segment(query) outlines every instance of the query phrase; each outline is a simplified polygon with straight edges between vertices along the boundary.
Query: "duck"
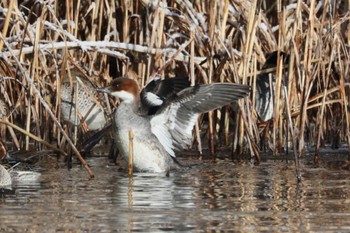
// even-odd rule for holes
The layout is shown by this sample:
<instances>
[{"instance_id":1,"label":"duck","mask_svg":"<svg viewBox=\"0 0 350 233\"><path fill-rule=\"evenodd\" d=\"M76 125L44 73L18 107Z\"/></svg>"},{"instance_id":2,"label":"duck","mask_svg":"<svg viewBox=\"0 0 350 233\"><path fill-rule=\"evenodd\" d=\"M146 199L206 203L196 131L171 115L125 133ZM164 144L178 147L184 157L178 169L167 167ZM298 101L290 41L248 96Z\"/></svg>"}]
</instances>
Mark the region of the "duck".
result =
<instances>
[{"instance_id":1,"label":"duck","mask_svg":"<svg viewBox=\"0 0 350 233\"><path fill-rule=\"evenodd\" d=\"M257 76L256 82L255 109L259 118L261 122L267 122L273 119L275 91L276 72L272 72L271 73L267 73ZM279 52L275 51L267 55L267 58L261 70L272 68L277 67L278 53ZM289 60L289 55L283 52L280 52L280 56L284 59L282 60L283 64L288 64ZM286 85L284 80L287 78L287 69L284 68L284 73L282 76L283 79L282 84L284 86Z\"/></svg>"},{"instance_id":2,"label":"duck","mask_svg":"<svg viewBox=\"0 0 350 233\"><path fill-rule=\"evenodd\" d=\"M113 118L115 144L123 158L128 160L129 156L129 131L132 130L134 135L133 140L133 166L136 171L145 172L164 173L169 174L169 170L177 167L176 157L175 153L186 149L192 140L192 130L200 114L214 110L248 95L251 89L250 86L230 83L218 83L190 85L188 77L178 77L165 79L153 78L141 91L137 82L133 79L126 77L120 77L111 81L110 85L98 90L111 96L118 97L121 102L115 111Z\"/></svg>"},{"instance_id":3,"label":"duck","mask_svg":"<svg viewBox=\"0 0 350 233\"><path fill-rule=\"evenodd\" d=\"M8 187L12 185L12 179L10 174L4 166L0 164L0 188ZM7 155L7 148L5 143L1 140L0 141L0 161L4 159Z\"/></svg>"},{"instance_id":4,"label":"duck","mask_svg":"<svg viewBox=\"0 0 350 233\"><path fill-rule=\"evenodd\" d=\"M72 81L71 83L67 73L64 79L61 88L61 111L63 120L73 125L80 125L84 121L87 126L87 131L96 131L100 130L106 126L107 120L104 110L101 105L99 101L96 100L96 91L94 87L85 77L82 72L76 69L71 69L70 74L71 72ZM78 109L77 116L76 115L75 109ZM76 97L74 92L77 90Z\"/></svg>"}]
</instances>

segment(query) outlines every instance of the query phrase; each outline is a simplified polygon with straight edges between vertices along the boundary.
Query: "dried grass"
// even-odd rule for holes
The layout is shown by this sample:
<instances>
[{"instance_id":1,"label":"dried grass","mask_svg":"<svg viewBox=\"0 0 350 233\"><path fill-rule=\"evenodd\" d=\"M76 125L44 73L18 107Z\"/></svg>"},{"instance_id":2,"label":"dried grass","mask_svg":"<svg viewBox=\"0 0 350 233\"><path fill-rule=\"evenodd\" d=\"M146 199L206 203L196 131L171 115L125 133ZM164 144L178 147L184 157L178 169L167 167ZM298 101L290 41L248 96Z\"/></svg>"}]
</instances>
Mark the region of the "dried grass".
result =
<instances>
[{"instance_id":1,"label":"dried grass","mask_svg":"<svg viewBox=\"0 0 350 233\"><path fill-rule=\"evenodd\" d=\"M306 146L315 145L317 154L321 146L347 143L350 152L349 83L349 3L345 1L315 1L227 0L201 1L177 0L103 1L99 0L57 1L41 1L27 0L14 4L15 0L0 2L0 29L2 33L0 48L1 97L10 110L5 117L11 124L15 124L26 132L13 132L11 125L6 125L7 130L2 130L2 137L14 142L17 147L28 149L30 144L37 141L30 134L63 148L62 141L72 141L60 125L60 102L57 98L65 69L74 65L98 77L91 80L96 87L105 86L113 77L125 75L131 71L136 73L142 87L152 75L158 74L164 77L179 75L190 76L192 83L223 82L232 82L255 85L268 54L278 50L277 68L269 71L276 75L273 122L269 128L262 129L255 108L254 97L256 93L251 93L251 98L240 101L232 125L232 111L225 113L216 112L209 114L209 139L213 157L218 133L224 131L225 143L232 137L232 149L235 154L247 153L259 159L259 147L261 138L265 138L264 144L277 155L293 143L291 138L295 139L294 147L302 156ZM287 64L283 63L282 51L291 58ZM222 124L214 124L220 116L224 119ZM200 135L201 121L196 135ZM331 140L335 137L339 138L337 142Z\"/></svg>"}]
</instances>

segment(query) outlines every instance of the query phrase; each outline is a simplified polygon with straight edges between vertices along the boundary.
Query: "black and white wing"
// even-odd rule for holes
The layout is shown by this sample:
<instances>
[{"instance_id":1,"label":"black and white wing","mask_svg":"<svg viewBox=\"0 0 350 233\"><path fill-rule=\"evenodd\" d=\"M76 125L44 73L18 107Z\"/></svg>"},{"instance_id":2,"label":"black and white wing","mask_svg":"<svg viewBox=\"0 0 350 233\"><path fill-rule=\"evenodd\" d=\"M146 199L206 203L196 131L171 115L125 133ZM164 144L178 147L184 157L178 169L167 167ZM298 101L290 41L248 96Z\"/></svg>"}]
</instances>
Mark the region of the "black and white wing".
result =
<instances>
[{"instance_id":1,"label":"black and white wing","mask_svg":"<svg viewBox=\"0 0 350 233\"><path fill-rule=\"evenodd\" d=\"M145 114L151 115L155 114L159 109L166 99L174 97L177 93L186 88L190 86L190 81L189 83L188 77L182 77L172 78L161 80L159 77L155 78L146 85L140 93L141 101L142 112L147 113Z\"/></svg>"},{"instance_id":2,"label":"black and white wing","mask_svg":"<svg viewBox=\"0 0 350 233\"><path fill-rule=\"evenodd\" d=\"M175 98L170 101L165 103L161 108L151 119L151 128L152 132L158 139L165 149L171 156L175 156L175 152L184 149L191 143L193 127L199 115L200 114L219 108L227 104L237 100L247 95L250 90L250 86L226 83L216 83L214 84L210 84L198 85L184 89L177 94Z\"/></svg>"}]
</instances>

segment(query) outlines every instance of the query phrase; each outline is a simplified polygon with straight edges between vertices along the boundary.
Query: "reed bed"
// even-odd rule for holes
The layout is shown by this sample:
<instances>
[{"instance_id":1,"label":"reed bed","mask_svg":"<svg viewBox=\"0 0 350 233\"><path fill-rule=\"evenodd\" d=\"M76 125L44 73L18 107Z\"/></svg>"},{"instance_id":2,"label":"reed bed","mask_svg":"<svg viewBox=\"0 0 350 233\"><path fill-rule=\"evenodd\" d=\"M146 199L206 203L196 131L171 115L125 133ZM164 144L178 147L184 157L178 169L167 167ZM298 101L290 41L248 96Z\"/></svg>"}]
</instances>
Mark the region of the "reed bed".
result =
<instances>
[{"instance_id":1,"label":"reed bed","mask_svg":"<svg viewBox=\"0 0 350 233\"><path fill-rule=\"evenodd\" d=\"M95 87L104 87L115 77L128 75L138 80L141 86L145 85L152 76L159 75L164 78L179 76L189 76L192 83L230 82L246 84L253 88L250 97L240 101L237 106L228 106L201 117L194 132L195 146L200 150L207 140L213 158L215 158L215 148L221 146L231 146L233 156L247 154L259 160L259 155L264 149L277 155L290 148L300 157L308 147L314 148L316 160L320 148L330 146L334 148L346 145L350 152L349 83L349 1L253 0L214 0L210 1L190 0L163 0L114 1L90 0L62 1L6 0L0 2L0 77L1 101L9 110L3 113L1 134L3 139L13 142L14 148L29 149L32 144L39 150L50 145L58 151L67 151L68 147L75 148L60 115L60 88L66 69L77 67L85 73ZM263 123L256 112L256 82L265 72L274 75L273 118ZM266 69L262 68L269 54L276 51L277 57L275 65ZM101 95L97 99L107 107L109 114L115 103ZM13 125L23 129L18 130Z\"/></svg>"}]
</instances>

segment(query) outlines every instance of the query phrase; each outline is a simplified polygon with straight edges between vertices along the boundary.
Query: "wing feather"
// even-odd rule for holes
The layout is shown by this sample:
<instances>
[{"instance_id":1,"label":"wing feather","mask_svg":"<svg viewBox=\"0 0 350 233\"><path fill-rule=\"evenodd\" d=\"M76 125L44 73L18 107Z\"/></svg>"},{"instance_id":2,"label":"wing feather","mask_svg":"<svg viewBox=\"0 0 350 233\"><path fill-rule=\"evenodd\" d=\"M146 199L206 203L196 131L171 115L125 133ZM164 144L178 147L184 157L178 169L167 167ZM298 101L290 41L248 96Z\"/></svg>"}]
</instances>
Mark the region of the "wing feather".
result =
<instances>
[{"instance_id":1,"label":"wing feather","mask_svg":"<svg viewBox=\"0 0 350 233\"><path fill-rule=\"evenodd\" d=\"M199 114L207 112L221 107L247 95L250 91L250 87L243 85L224 83L218 83L214 84L205 84L186 88L179 92L174 98L165 100L165 102L155 115L151 119L151 129L153 133L158 139L170 155L175 157L175 150L181 150L186 148L191 143L192 137L192 131Z\"/></svg>"}]
</instances>

